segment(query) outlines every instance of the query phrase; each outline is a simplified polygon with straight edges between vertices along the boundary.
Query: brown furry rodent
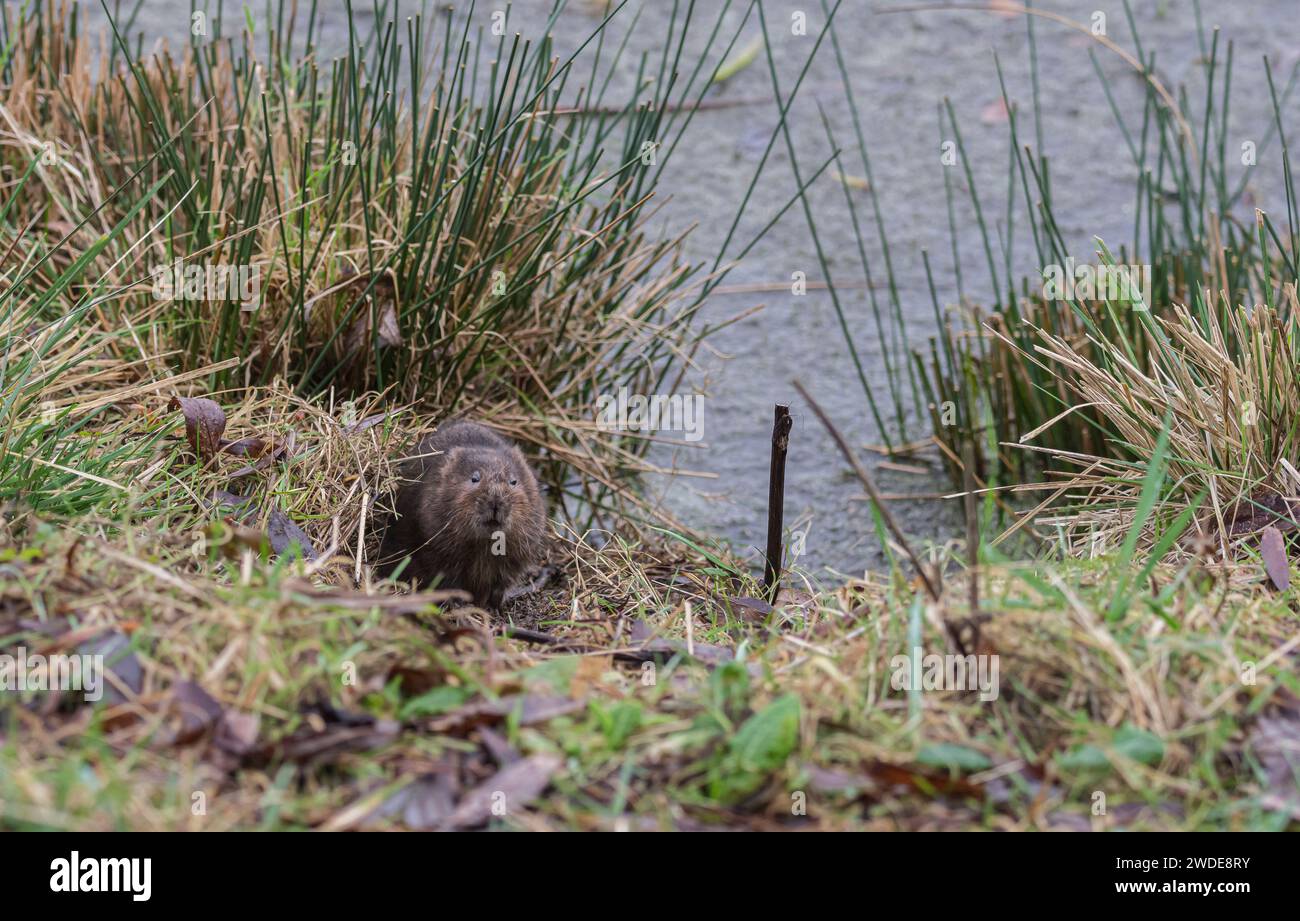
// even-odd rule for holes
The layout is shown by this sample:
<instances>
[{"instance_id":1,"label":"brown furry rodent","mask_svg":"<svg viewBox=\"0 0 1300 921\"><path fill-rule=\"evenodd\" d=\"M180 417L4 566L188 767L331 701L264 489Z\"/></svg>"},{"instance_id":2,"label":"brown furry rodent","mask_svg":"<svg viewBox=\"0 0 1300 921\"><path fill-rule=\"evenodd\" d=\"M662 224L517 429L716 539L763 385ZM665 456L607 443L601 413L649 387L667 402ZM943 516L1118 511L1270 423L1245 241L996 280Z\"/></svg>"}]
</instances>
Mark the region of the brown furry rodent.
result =
<instances>
[{"instance_id":1,"label":"brown furry rodent","mask_svg":"<svg viewBox=\"0 0 1300 921\"><path fill-rule=\"evenodd\" d=\"M386 576L409 554L411 562L400 575L420 589L437 580L439 588L458 588L469 592L477 603L499 610L504 593L531 567L541 562L545 551L546 518L537 480L517 446L478 423L462 420L448 423L421 441L413 457L403 463L395 507L397 517L388 526L381 545L379 571Z\"/></svg>"}]
</instances>

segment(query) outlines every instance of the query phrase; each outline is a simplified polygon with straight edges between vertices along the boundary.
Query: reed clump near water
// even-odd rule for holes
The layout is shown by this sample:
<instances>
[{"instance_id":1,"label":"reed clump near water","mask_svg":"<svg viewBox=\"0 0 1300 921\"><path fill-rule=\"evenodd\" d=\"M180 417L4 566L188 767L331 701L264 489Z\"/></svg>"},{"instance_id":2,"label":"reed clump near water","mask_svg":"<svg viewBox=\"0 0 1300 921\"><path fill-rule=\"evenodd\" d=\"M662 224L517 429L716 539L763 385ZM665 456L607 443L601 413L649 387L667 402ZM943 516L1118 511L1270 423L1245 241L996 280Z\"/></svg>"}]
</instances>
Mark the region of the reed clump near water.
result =
<instances>
[{"instance_id":1,"label":"reed clump near water","mask_svg":"<svg viewBox=\"0 0 1300 921\"><path fill-rule=\"evenodd\" d=\"M139 383L186 373L189 387L228 392L283 380L302 395L334 394L339 401L370 392L441 418L463 413L486 417L539 452L547 480L593 507L628 489L649 441L600 433L591 422L598 397L621 388L652 392L674 380L702 333L691 321L702 289L726 272L702 279L680 259L680 239L649 235L656 182L723 53L680 73L667 53L625 99L607 98L622 49L597 53L591 73L574 74L573 58L556 57L549 36L536 42L447 15L382 23L363 37L349 14L345 47L333 61L322 59L317 5L279 4L271 22L234 33L217 18L194 19L190 43L145 54L124 21L92 38L76 5L41 3L5 11L1 65L5 235L0 270L9 281L4 318L11 330L73 317L80 329L43 333L91 349L77 359ZM23 392L11 409L49 403L81 413L68 394ZM610 12L597 20L582 47L602 47ZM684 16L675 42L678 56L689 27L706 28Z\"/></svg>"},{"instance_id":2,"label":"reed clump near water","mask_svg":"<svg viewBox=\"0 0 1300 921\"><path fill-rule=\"evenodd\" d=\"M979 524L991 536L1008 529L1043 538L1078 510L1079 540L1096 550L1100 516L1110 523L1100 531L1121 540L1135 511L1167 416L1167 471L1161 474L1161 492L1141 516L1169 523L1191 506L1181 526L1204 536L1252 513L1289 530L1300 525L1284 501L1300 485L1291 468L1300 420L1295 390L1297 253L1297 203L1282 112L1294 93L1300 66L1281 81L1267 58L1260 69L1274 118L1246 156L1229 135L1232 94L1243 84L1231 41L1204 26L1196 5L1202 97L1165 85L1127 3L1124 16L1134 52L1062 15L1023 8L1033 92L1028 114L1009 94L995 58L1009 140L1006 201L994 204L977 188L956 112L947 101L939 109L941 138L954 138L955 170L943 169L955 266L959 266L951 171L964 178L987 266L989 294L980 304L958 274L959 303L945 310L938 299L930 256L923 254L937 332L925 347L897 342L902 316L879 338L885 345L891 408L863 382L865 406L875 414L888 450L915 449L918 415L957 491L979 490ZM1135 175L1133 234L1126 242L1094 240L1090 253L1073 252L1060 230L1068 204L1053 191L1051 162L1043 151L1038 49L1045 21L1059 35L1072 29L1087 36L1099 86L1114 116ZM1252 206L1257 158L1263 153L1281 163L1280 218ZM1118 57L1144 86L1142 110L1122 113L1099 57ZM875 207L881 258L870 257L855 217L860 259L869 280L883 266L889 302L899 300L886 227ZM1140 293L1101 284L1053 286L1078 266L1090 278L1141 278ZM866 143L842 57L837 54L863 166L870 171ZM1015 282L1012 272L1017 236L1043 274ZM1146 527L1145 542L1180 549L1182 541L1157 542L1158 527ZM1050 506L1046 531L1031 523ZM877 326L887 314L871 295ZM844 329L850 351L856 330Z\"/></svg>"}]
</instances>

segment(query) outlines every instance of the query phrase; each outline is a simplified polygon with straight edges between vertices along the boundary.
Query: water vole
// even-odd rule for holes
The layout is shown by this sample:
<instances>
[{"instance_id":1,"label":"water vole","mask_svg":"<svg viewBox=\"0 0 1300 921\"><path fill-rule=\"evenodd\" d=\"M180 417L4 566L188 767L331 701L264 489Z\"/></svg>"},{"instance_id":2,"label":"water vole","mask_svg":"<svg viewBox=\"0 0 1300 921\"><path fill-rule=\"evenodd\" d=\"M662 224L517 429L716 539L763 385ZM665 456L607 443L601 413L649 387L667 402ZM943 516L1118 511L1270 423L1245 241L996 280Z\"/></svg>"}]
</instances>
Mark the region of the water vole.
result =
<instances>
[{"instance_id":1,"label":"water vole","mask_svg":"<svg viewBox=\"0 0 1300 921\"><path fill-rule=\"evenodd\" d=\"M544 556L546 520L537 480L518 448L501 436L479 424L464 420L447 423L421 441L412 457L402 464L395 506L396 518L390 522L382 541L379 567L381 574L389 574L409 554L410 562L400 575L419 588L438 580L438 587L464 589L477 603L499 610L504 592Z\"/></svg>"}]
</instances>

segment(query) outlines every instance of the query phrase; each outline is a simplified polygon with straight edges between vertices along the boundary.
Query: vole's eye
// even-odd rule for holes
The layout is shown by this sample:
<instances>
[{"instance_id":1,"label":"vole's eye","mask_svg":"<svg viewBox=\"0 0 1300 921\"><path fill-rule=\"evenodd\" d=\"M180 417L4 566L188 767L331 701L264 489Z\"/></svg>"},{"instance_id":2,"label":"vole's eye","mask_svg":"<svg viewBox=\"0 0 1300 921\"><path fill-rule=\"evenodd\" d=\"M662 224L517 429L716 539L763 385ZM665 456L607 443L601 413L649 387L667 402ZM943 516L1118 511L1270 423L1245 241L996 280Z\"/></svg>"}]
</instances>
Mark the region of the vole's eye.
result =
<instances>
[{"instance_id":1,"label":"vole's eye","mask_svg":"<svg viewBox=\"0 0 1300 921\"><path fill-rule=\"evenodd\" d=\"M474 471L470 478L470 482L475 484L479 483L481 479L481 475L479 471Z\"/></svg>"},{"instance_id":2,"label":"vole's eye","mask_svg":"<svg viewBox=\"0 0 1300 921\"><path fill-rule=\"evenodd\" d=\"M509 485L512 487L516 487L518 484L518 480L515 478L511 478L509 481Z\"/></svg>"}]
</instances>

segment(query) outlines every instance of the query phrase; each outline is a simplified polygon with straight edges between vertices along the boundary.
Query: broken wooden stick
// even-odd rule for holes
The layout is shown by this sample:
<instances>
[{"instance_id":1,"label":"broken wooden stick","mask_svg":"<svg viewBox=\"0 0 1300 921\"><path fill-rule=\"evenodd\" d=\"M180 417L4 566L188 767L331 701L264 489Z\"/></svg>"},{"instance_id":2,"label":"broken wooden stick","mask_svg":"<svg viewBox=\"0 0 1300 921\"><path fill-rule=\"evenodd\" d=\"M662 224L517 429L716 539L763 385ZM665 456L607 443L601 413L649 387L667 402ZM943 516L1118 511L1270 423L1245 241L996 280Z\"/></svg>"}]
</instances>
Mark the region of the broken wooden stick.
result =
<instances>
[{"instance_id":1,"label":"broken wooden stick","mask_svg":"<svg viewBox=\"0 0 1300 921\"><path fill-rule=\"evenodd\" d=\"M779 591L783 553L782 546L785 466L792 421L788 404L775 404L769 477L767 537L764 584L768 601L774 602Z\"/></svg>"}]
</instances>

